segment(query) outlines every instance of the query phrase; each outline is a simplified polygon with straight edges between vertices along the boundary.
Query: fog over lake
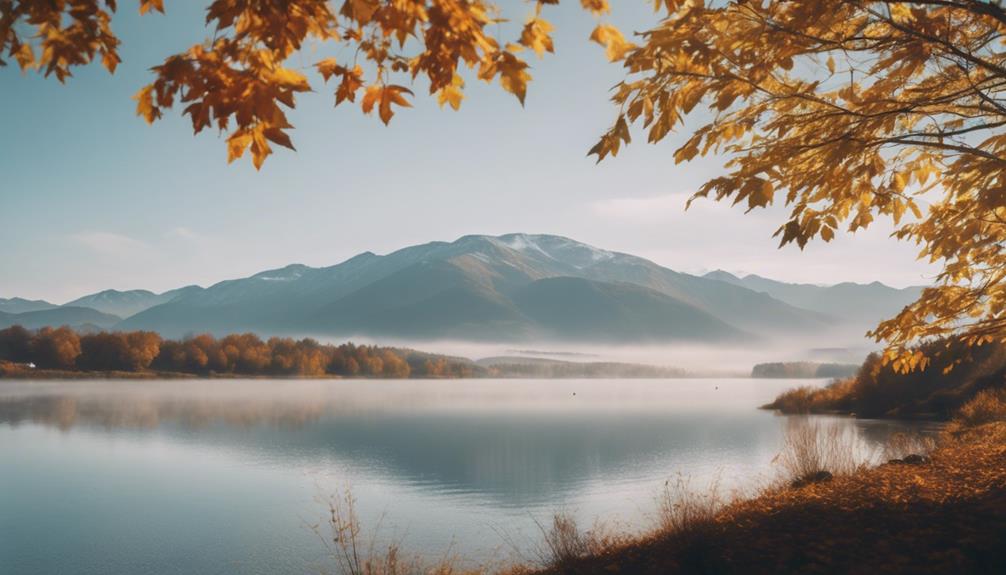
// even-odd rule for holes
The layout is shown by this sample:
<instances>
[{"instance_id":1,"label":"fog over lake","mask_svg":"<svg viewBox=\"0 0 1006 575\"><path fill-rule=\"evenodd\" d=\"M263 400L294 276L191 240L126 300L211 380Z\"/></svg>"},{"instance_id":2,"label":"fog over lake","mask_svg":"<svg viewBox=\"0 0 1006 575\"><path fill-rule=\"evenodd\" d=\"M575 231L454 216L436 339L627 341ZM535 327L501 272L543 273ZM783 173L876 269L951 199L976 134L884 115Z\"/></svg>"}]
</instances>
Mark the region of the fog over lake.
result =
<instances>
[{"instance_id":1,"label":"fog over lake","mask_svg":"<svg viewBox=\"0 0 1006 575\"><path fill-rule=\"evenodd\" d=\"M526 553L540 537L535 521L548 521L556 510L567 510L587 525L599 517L633 532L651 525L655 499L664 482L682 473L698 489L718 478L724 489L751 489L772 480L787 418L755 408L795 385L823 385L825 380L677 379L673 380L259 380L0 382L0 561L5 573L303 573L336 571L312 526L322 520L327 509L320 499L351 488L366 529L381 521L386 536L401 539L405 549L436 556L450 549L477 560L508 557L516 548ZM836 425L851 426L869 446L914 424L830 418Z\"/></svg>"}]
</instances>

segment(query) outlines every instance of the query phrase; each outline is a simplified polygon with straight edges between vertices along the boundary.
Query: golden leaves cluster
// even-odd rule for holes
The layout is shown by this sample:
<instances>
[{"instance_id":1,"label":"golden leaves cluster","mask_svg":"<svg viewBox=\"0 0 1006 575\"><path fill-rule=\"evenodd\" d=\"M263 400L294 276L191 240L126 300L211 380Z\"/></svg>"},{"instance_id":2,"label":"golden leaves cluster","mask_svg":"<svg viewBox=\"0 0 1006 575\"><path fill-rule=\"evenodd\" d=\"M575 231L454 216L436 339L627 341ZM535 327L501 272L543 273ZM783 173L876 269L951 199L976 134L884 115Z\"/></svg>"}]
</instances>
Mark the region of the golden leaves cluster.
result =
<instances>
[{"instance_id":1,"label":"golden leaves cluster","mask_svg":"<svg viewBox=\"0 0 1006 575\"><path fill-rule=\"evenodd\" d=\"M116 9L116 0L0 0L0 67L7 64L6 58L13 58L22 70L38 70L46 76L54 75L61 83L71 76L71 67L89 64L99 58L103 66L110 72L114 72L120 61L118 52L119 40L111 31L111 15ZM32 38L23 38L18 29L27 25L34 33Z\"/></svg>"},{"instance_id":2,"label":"golden leaves cluster","mask_svg":"<svg viewBox=\"0 0 1006 575\"><path fill-rule=\"evenodd\" d=\"M255 167L259 169L276 144L293 149L287 112L296 106L296 95L313 90L308 74L314 69L324 82L334 84L335 105L358 102L363 113L374 113L387 125L399 108L411 106L412 90L405 86L421 78L440 105L458 109L464 99L465 69L484 82L496 82L523 103L530 80L529 65L520 52L528 48L540 57L554 50L553 25L542 17L542 8L559 0L529 0L530 12L517 38L508 43L497 37L506 19L500 6L491 0L213 0L207 9L206 24L214 30L213 38L172 56L152 69L156 79L135 94L137 114L152 123L178 105L197 133L211 126L227 134L228 160L233 161L249 150ZM100 56L110 72L116 68L118 40L108 25L117 5L114 0L0 0L0 64L5 53L16 60L22 69L40 69L63 80L74 66L86 64ZM605 46L610 59L622 58L631 46L613 26L601 24L591 38ZM579 0L582 7L599 17L611 11L607 0ZM164 0L139 0L139 12L164 11ZM302 62L305 54L326 50L342 56L320 58L308 67Z\"/></svg>"},{"instance_id":3,"label":"golden leaves cluster","mask_svg":"<svg viewBox=\"0 0 1006 575\"><path fill-rule=\"evenodd\" d=\"M829 241L841 230L855 233L883 215L894 224L897 237L919 244L921 257L943 266L934 286L894 318L880 324L871 335L889 343L887 358L905 371L926 365L914 344L955 334L973 343L1006 339L1006 106L1006 10L997 3L966 0L903 2L852 0L821 2L666 0L655 4L666 13L658 26L642 34L641 46L626 50L627 79L616 87L613 99L621 109L615 123L591 151L600 161L630 141L630 125L644 129L650 142L659 142L693 115L699 123L674 153L676 163L720 153L726 160L726 173L707 182L694 195L741 204L749 210L781 201L790 208L789 217L776 232L782 243L803 246L814 237ZM609 56L620 53L609 45Z\"/></svg>"}]
</instances>

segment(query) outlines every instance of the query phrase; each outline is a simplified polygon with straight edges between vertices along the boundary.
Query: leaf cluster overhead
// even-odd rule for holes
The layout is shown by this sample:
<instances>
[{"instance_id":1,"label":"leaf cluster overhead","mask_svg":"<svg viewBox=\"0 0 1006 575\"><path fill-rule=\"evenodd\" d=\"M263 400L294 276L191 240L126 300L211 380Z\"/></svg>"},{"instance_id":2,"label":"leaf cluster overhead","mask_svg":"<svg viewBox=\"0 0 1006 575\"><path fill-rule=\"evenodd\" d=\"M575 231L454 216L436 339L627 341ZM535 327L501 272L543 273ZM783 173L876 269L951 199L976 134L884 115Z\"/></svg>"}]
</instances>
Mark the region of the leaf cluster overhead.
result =
<instances>
[{"instance_id":1,"label":"leaf cluster overhead","mask_svg":"<svg viewBox=\"0 0 1006 575\"><path fill-rule=\"evenodd\" d=\"M508 14L492 0L213 0L207 8L206 23L214 37L165 59L152 69L156 79L135 93L137 113L151 123L176 106L189 118L196 133L213 126L226 134L229 162L250 151L253 163L259 169L276 144L293 150L287 111L295 107L298 94L313 90L307 71L291 58L330 43L348 56L320 58L312 66L334 90L336 105L358 102L364 114L375 112L386 125L399 108L411 106L412 90L404 85L422 77L439 103L458 110L464 97L463 72L468 68L480 81L495 82L523 102L531 76L523 52L526 48L540 56L553 51L552 25L542 17L542 8L559 0L526 1L519 11L526 19L519 36L507 42L497 36ZM0 0L0 65L13 58L23 70L34 69L64 81L75 67L99 59L111 73L119 62L119 43L109 24L118 4L115 0ZM606 0L580 0L583 8L600 17L610 10ZM164 0L138 0L140 13L165 11ZM612 52L613 28L605 24L594 36ZM615 53L625 53L624 40Z\"/></svg>"}]
</instances>

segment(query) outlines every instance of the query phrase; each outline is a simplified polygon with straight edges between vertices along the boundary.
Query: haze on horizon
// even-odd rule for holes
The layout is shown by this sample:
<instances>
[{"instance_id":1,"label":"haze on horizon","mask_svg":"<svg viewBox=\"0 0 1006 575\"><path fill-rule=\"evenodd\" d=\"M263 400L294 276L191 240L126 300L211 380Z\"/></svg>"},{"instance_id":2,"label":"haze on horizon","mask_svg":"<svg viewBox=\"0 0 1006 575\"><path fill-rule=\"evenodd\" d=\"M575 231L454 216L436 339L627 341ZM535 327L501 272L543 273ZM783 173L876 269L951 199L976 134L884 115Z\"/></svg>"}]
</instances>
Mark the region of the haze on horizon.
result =
<instances>
[{"instance_id":1,"label":"haze on horizon","mask_svg":"<svg viewBox=\"0 0 1006 575\"><path fill-rule=\"evenodd\" d=\"M896 287L928 283L936 270L913 259L917 248L887 238L891 228L881 223L854 236L840 235L833 243L779 249L771 236L787 211L781 206L744 215L743 210L700 200L686 213L683 205L690 192L721 169L715 159L675 167L670 156L681 136L654 147L640 143L597 166L585 152L613 118L607 90L623 75L620 66L605 64L600 48L586 41L593 21L573 4L555 8L550 18L557 24L556 53L536 62L524 110L510 95L473 81L460 112L440 110L431 100L420 98L388 127L352 108L332 109L331 88L301 97L292 118L299 152L280 151L258 174L247 161L228 165L220 138L205 134L194 138L187 121L174 114L151 128L133 114L132 95L163 56L202 39L194 23L203 21L204 2L174 3L166 16L139 17L134 10L120 10L114 26L123 36L123 63L113 77L97 67L82 69L65 84L1 68L0 147L0 270L0 297L42 298L58 303L108 288L162 291L190 284L207 285L294 263L327 267L367 250L382 254L413 244L452 240L467 234L544 233L562 235L606 249L638 255L675 270L696 273L719 269L788 281L823 284L880 281ZM614 20L625 29L642 29L654 21L650 8L643 4L615 6Z\"/></svg>"}]
</instances>

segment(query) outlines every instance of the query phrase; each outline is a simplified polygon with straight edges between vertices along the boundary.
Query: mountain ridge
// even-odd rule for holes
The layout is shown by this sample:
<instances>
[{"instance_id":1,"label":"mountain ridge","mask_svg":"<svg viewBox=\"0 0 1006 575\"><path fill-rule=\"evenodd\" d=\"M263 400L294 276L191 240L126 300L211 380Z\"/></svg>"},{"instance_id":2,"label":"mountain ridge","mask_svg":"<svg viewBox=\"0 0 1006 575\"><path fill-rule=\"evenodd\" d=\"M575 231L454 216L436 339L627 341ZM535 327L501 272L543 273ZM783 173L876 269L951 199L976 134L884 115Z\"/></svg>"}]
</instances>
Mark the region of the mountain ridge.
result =
<instances>
[{"instance_id":1,"label":"mountain ridge","mask_svg":"<svg viewBox=\"0 0 1006 575\"><path fill-rule=\"evenodd\" d=\"M820 285L801 283L786 283L752 274L741 277L722 270L716 270L703 276L757 291L794 306L833 316L839 315L862 322L876 322L896 314L905 306L916 300L921 293L923 286L910 286L903 288L895 288L877 281L866 284L850 282L843 282L831 285Z\"/></svg>"},{"instance_id":2,"label":"mountain ridge","mask_svg":"<svg viewBox=\"0 0 1006 575\"><path fill-rule=\"evenodd\" d=\"M0 298L0 312L9 314L13 314L51 309L60 307L45 300L30 300L18 297L11 298Z\"/></svg>"},{"instance_id":3,"label":"mountain ridge","mask_svg":"<svg viewBox=\"0 0 1006 575\"><path fill-rule=\"evenodd\" d=\"M404 247L381 256L366 251L332 266L317 268L295 264L219 283L141 312L121 322L124 329L156 329L172 334L206 330L214 333L237 330L324 335L396 335L415 338L457 338L519 340L542 338L563 338L610 341L615 331L631 342L656 338L706 340L713 332L731 340L755 335L825 329L831 318L794 307L747 289L674 271L637 256L601 249L561 236L537 234L506 234L499 236L465 235L452 242L437 241ZM589 320L579 328L573 318L541 318L542 308L514 298L535 281L565 277L594 282L573 284L592 294L606 308L585 308L574 313ZM648 323L648 315L665 318L674 327L661 330ZM628 284L651 290L643 295ZM613 323L606 324L599 319L606 313ZM649 304L650 315L638 307ZM582 333L585 325L592 325L590 333Z\"/></svg>"},{"instance_id":4,"label":"mountain ridge","mask_svg":"<svg viewBox=\"0 0 1006 575\"><path fill-rule=\"evenodd\" d=\"M101 312L88 307L66 306L55 307L55 308L25 312L14 314L0 312L0 328L5 328L16 324L29 329L35 329L48 326L54 327L67 326L86 331L96 329L107 329L112 328L121 322L121 317Z\"/></svg>"},{"instance_id":5,"label":"mountain ridge","mask_svg":"<svg viewBox=\"0 0 1006 575\"><path fill-rule=\"evenodd\" d=\"M833 286L784 283L750 274L744 278L719 270L700 276L679 272L631 254L603 249L558 235L513 233L500 235L464 235L453 241L434 241L403 247L380 256L368 250L330 266L313 267L297 263L215 283L209 287L187 286L158 294L147 290L105 290L70 301L66 306L83 306L124 318L111 326L117 329L151 329L171 337L201 332L220 334L249 331L267 335L357 336L514 341L549 339L601 342L694 341L749 341L823 333L842 325L860 333L897 305L913 300L911 288L899 291L876 282L866 285L847 282ZM876 291L880 302L851 300L874 297Z\"/></svg>"}]
</instances>

